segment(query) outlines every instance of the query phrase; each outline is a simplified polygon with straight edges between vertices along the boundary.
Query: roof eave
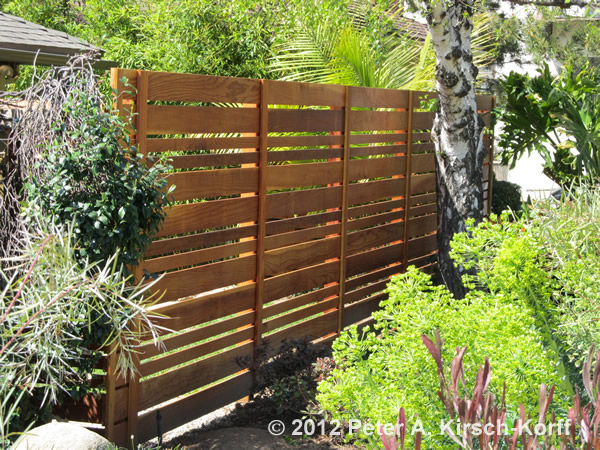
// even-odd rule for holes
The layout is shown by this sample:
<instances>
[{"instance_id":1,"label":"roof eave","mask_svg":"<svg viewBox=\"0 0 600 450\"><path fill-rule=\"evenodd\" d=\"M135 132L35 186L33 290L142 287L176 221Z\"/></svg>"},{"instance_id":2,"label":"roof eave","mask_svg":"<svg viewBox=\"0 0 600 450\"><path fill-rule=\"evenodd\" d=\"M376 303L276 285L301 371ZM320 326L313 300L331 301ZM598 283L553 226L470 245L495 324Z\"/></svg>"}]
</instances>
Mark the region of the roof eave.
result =
<instances>
[{"instance_id":1,"label":"roof eave","mask_svg":"<svg viewBox=\"0 0 600 450\"><path fill-rule=\"evenodd\" d=\"M5 62L31 65L48 66L65 65L72 55L61 54L13 49L0 47L0 62ZM119 63L114 61L104 60L99 60L94 63L94 67L100 69L109 69L113 67L117 67Z\"/></svg>"}]
</instances>

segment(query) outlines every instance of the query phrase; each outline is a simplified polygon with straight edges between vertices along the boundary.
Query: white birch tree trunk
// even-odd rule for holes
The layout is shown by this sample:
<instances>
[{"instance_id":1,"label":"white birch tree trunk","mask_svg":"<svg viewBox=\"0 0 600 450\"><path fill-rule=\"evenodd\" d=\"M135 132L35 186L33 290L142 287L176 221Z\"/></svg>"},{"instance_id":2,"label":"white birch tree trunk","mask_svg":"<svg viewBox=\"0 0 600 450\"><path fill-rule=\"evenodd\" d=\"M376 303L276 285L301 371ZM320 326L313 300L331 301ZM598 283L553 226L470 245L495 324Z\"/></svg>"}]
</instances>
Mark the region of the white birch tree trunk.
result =
<instances>
[{"instance_id":1,"label":"white birch tree trunk","mask_svg":"<svg viewBox=\"0 0 600 450\"><path fill-rule=\"evenodd\" d=\"M483 171L482 166L485 154L482 138L483 124L477 113L475 94L475 80L478 71L472 61L471 40L473 5L474 0L431 0L427 7L427 19L437 60L436 73L436 85L439 96L439 108L433 125L432 136L436 146L438 206L438 258L439 270L445 284L456 297L462 298L466 292L460 277L465 269L455 267L449 255L450 241L455 233L465 231L465 220L473 217L477 223L483 219Z\"/></svg>"}]
</instances>

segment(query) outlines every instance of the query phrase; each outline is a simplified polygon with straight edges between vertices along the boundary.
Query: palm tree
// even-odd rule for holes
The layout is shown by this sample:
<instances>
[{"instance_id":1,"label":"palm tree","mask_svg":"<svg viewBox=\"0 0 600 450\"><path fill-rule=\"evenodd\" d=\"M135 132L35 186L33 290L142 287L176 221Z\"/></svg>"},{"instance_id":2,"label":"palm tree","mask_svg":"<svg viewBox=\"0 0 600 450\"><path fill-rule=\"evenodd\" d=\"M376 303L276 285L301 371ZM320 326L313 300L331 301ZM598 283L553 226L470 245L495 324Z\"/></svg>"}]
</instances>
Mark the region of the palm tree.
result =
<instances>
[{"instance_id":1,"label":"palm tree","mask_svg":"<svg viewBox=\"0 0 600 450\"><path fill-rule=\"evenodd\" d=\"M423 43L413 35L400 33L393 25L393 19L403 13L401 8L377 14L382 23L375 29L367 25L366 17L373 7L368 1L353 1L350 5L347 16L341 20L336 12L328 14L324 8L315 20L315 6L306 7L291 24L290 32L275 47L275 55L272 60L271 69L281 80L351 85L368 87L421 90L434 90L436 60L429 33ZM482 67L492 62L494 55L494 41L492 33L490 15L480 14L475 17L473 39L475 65Z\"/></svg>"}]
</instances>

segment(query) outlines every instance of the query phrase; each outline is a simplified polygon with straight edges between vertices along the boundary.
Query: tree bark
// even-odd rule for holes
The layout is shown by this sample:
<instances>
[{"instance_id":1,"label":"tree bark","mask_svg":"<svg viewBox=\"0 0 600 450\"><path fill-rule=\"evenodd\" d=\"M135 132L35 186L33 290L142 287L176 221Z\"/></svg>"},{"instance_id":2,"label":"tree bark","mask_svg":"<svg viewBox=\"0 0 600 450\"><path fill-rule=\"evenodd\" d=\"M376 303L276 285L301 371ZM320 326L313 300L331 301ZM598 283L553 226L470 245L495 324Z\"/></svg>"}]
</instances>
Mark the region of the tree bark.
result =
<instances>
[{"instance_id":1,"label":"tree bark","mask_svg":"<svg viewBox=\"0 0 600 450\"><path fill-rule=\"evenodd\" d=\"M426 16L437 60L436 73L436 85L439 96L437 113L433 124L432 135L436 147L438 215L438 259L439 271L446 286L458 298L464 297L465 289L461 279L465 269L455 266L449 255L450 242L454 234L466 230L465 220L472 218L478 223L483 217L483 161L486 154L482 139L483 124L477 113L475 94L475 81L478 71L472 61L471 40L473 5L474 0L433 0L429 3Z\"/></svg>"}]
</instances>

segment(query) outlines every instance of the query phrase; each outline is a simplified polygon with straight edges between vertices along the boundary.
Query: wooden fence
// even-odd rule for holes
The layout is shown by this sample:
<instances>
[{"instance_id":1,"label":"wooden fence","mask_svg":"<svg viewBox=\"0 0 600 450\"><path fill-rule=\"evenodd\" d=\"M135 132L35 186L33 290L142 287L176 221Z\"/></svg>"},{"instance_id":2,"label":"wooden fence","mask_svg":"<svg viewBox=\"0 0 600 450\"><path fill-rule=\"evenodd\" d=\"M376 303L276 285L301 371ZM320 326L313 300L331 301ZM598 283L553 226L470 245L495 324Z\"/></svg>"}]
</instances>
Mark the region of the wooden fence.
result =
<instances>
[{"instance_id":1,"label":"wooden fence","mask_svg":"<svg viewBox=\"0 0 600 450\"><path fill-rule=\"evenodd\" d=\"M252 374L238 365L239 358L250 358L262 339L267 338L275 350L283 339L308 336L321 341L332 341L347 325L369 323L371 313L386 296L384 290L389 279L411 263L428 271L436 265L436 200L434 148L429 133L434 113L420 110L422 98L435 96L429 93L113 69L112 78L122 113L134 112L137 132L135 138L141 152L149 156L170 152L173 171L168 178L177 204L169 210L163 227L150 247L136 275L166 273L157 285L165 294L155 311L170 317L161 324L178 332L165 337L166 352L149 343L143 347L138 361L140 376L127 381L114 377L114 356L108 363L103 418L108 438L125 445L133 434L139 443L156 436L158 411L163 433L252 393ZM493 97L478 97L478 109L488 113L493 106ZM491 152L491 136L484 139Z\"/></svg>"}]
</instances>

